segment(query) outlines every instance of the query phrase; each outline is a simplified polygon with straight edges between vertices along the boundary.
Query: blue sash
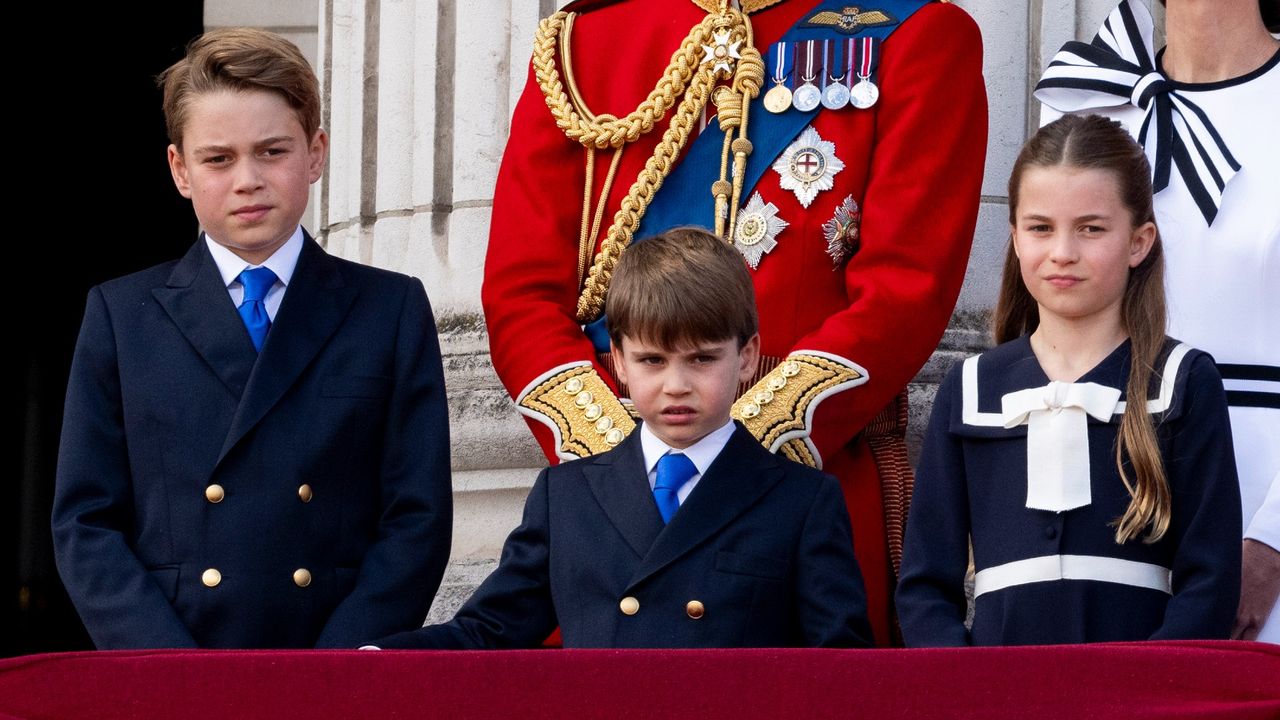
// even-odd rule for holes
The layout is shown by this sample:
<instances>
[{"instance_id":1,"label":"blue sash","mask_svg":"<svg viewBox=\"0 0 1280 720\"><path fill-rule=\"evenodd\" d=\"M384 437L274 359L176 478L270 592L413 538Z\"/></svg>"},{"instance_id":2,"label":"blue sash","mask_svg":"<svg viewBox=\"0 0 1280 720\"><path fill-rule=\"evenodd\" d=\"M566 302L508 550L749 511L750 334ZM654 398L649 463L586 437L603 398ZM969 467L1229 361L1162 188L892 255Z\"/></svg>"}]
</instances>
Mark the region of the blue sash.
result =
<instances>
[{"instance_id":1,"label":"blue sash","mask_svg":"<svg viewBox=\"0 0 1280 720\"><path fill-rule=\"evenodd\" d=\"M692 225L711 229L715 202L710 190L712 182L718 179L725 134L713 118L688 147L685 156L666 178L648 207L633 236L634 243L674 227ZM772 166L776 159L810 123L822 108L804 112L792 107L779 114L770 113L764 108L763 97L771 81L766 72L766 85L750 105L750 137L754 150L748 158L742 198L748 198L761 178ZM873 7L864 7L864 11L879 10L889 15L895 23L861 28L852 33L843 33L830 27L806 27L806 20L824 10L840 13L848 2L820 2L780 38L789 50L796 41L873 37L885 40L904 21L931 0L878 0ZM584 332L592 341L598 353L609 352L609 342L603 313L600 318L584 327ZM775 67L779 45L774 43L764 58L766 69Z\"/></svg>"}]
</instances>

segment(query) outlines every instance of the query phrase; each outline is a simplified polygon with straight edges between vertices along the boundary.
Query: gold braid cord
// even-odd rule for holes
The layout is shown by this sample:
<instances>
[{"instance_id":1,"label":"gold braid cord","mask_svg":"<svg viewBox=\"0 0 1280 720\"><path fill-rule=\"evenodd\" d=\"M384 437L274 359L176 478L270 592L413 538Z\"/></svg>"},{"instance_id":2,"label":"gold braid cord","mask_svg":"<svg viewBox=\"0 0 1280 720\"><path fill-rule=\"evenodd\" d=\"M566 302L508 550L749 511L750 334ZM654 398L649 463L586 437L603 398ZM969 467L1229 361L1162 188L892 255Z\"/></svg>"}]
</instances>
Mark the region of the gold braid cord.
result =
<instances>
[{"instance_id":1,"label":"gold braid cord","mask_svg":"<svg viewBox=\"0 0 1280 720\"><path fill-rule=\"evenodd\" d=\"M768 450L813 467L821 467L821 462L804 440L810 432L807 422L810 408L829 394L843 390L866 381L866 375L853 367L827 357L797 353L791 355L763 378L733 404L730 416L740 421Z\"/></svg>"},{"instance_id":2,"label":"gold braid cord","mask_svg":"<svg viewBox=\"0 0 1280 720\"><path fill-rule=\"evenodd\" d=\"M604 452L616 446L637 426L633 417L591 365L585 364L567 369L547 379L519 398L518 403L523 409L536 413L550 420L558 430L560 455L570 455L581 458Z\"/></svg>"},{"instance_id":3,"label":"gold braid cord","mask_svg":"<svg viewBox=\"0 0 1280 720\"><path fill-rule=\"evenodd\" d=\"M590 149L620 148L654 129L674 105L676 109L658 145L623 200L586 278L576 312L578 322L586 324L601 316L609 280L620 254L631 242L633 234L652 199L671 170L720 80L732 78L730 93L754 98L764 81L764 63L757 50L751 44L751 30L746 15L730 7L709 15L692 29L672 58L658 85L637 109L622 119L602 114L594 117L569 98L578 94L572 84L567 90L555 61L561 33L566 32L571 16L562 11L542 21L535 37L533 61L535 76L554 119L566 136ZM704 45L719 46L716 34L742 46L735 68L714 58L705 61ZM738 130L745 136L745 121Z\"/></svg>"}]
</instances>

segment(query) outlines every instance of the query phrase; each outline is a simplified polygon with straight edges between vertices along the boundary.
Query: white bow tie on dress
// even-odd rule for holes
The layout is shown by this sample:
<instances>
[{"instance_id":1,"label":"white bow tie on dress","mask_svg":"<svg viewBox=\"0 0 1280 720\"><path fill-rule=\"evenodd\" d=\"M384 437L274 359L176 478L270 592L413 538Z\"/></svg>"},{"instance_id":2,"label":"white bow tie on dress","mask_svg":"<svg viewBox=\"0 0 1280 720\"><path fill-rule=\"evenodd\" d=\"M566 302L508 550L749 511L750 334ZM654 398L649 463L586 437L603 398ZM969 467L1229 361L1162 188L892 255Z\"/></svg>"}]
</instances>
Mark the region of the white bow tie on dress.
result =
<instances>
[{"instance_id":1,"label":"white bow tie on dress","mask_svg":"<svg viewBox=\"0 0 1280 720\"><path fill-rule=\"evenodd\" d=\"M1069 383L1054 381L1045 386L1009 393L1002 396L1002 419L1005 429L1027 423L1027 508L1060 512L1091 504L1091 490L1088 433L1088 415L1109 422L1120 399L1121 390L1093 383Z\"/></svg>"}]
</instances>

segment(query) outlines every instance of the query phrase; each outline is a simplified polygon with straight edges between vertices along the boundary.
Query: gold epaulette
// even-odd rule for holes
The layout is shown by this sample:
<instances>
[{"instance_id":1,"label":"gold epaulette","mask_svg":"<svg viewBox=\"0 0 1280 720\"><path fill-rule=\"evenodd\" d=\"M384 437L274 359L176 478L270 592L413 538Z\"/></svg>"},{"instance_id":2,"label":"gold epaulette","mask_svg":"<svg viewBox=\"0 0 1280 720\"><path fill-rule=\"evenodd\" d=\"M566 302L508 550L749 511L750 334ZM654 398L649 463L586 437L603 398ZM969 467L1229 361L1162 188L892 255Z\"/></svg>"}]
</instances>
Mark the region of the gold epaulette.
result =
<instances>
[{"instance_id":1,"label":"gold epaulette","mask_svg":"<svg viewBox=\"0 0 1280 720\"><path fill-rule=\"evenodd\" d=\"M550 426L556 438L558 453L562 459L580 458L604 452L618 445L636 426L634 418L588 361L554 370L549 375L536 381L516 399L521 413L534 418Z\"/></svg>"},{"instance_id":2,"label":"gold epaulette","mask_svg":"<svg viewBox=\"0 0 1280 720\"><path fill-rule=\"evenodd\" d=\"M821 468L821 458L809 439L813 413L820 402L830 395L867 381L867 373L851 362L830 354L793 353L739 398L732 407L731 416L742 423L766 448L787 458L814 467Z\"/></svg>"}]
</instances>

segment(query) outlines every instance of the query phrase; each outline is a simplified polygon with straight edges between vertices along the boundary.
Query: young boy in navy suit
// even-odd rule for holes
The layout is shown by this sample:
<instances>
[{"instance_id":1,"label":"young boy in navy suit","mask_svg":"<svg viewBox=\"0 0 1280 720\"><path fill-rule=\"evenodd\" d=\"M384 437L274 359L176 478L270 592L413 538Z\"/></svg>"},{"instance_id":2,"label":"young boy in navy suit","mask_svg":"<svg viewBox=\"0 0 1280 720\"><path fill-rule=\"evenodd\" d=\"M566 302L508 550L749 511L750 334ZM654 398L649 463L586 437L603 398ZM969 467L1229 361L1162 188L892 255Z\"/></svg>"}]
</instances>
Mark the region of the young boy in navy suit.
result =
<instances>
[{"instance_id":1,"label":"young boy in navy suit","mask_svg":"<svg viewBox=\"0 0 1280 720\"><path fill-rule=\"evenodd\" d=\"M452 510L445 390L434 321L422 284L415 279L330 257L299 225L311 184L321 177L327 150L316 77L298 48L277 35L252 29L224 29L205 34L162 76L170 168L179 192L190 199L204 232L184 258L97 286L90 293L69 381L52 519L59 571L95 644L102 649L149 647L279 648L348 647L365 638L420 626L440 580L450 549Z\"/></svg>"},{"instance_id":2,"label":"young boy in navy suit","mask_svg":"<svg viewBox=\"0 0 1280 720\"><path fill-rule=\"evenodd\" d=\"M627 386L642 426L611 451L543 470L529 494L521 525L507 539L499 565L451 622L373 641L380 648L534 648L559 624L565 647L626 647L867 646L872 643L861 576L849 540L852 531L840 489L834 478L769 453L746 430L730 421L730 407L755 371L760 346L752 282L738 252L699 228L680 228L628 247L616 269L605 309L619 377ZM613 426L579 382L561 377L562 388L607 437Z\"/></svg>"}]
</instances>

